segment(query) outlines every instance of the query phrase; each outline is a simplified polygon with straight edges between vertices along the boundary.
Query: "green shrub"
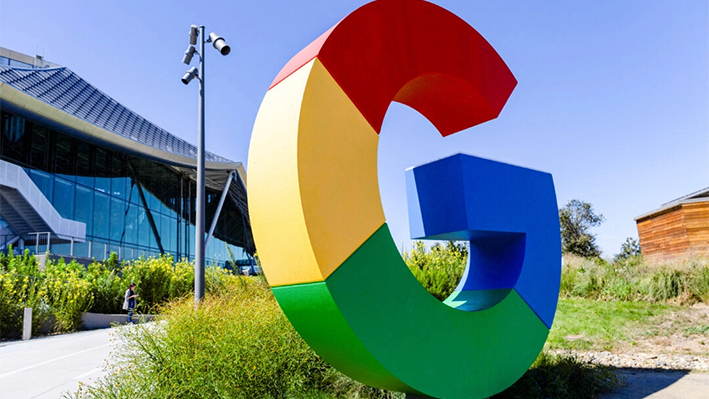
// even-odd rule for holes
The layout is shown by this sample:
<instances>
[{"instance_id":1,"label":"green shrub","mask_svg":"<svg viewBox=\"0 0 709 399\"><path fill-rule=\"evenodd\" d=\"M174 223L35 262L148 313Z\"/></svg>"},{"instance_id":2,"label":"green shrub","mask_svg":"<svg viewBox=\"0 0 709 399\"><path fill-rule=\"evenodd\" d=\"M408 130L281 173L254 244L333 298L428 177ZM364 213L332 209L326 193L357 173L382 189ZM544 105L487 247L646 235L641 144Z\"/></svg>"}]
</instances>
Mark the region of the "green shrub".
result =
<instances>
[{"instance_id":1,"label":"green shrub","mask_svg":"<svg viewBox=\"0 0 709 399\"><path fill-rule=\"evenodd\" d=\"M104 313L113 314L122 312L122 305L124 298L124 290L123 283L117 270L110 270L101 263L95 262L87 266L85 278L89 281L94 299L92 306L89 311L96 313Z\"/></svg>"},{"instance_id":2,"label":"green shrub","mask_svg":"<svg viewBox=\"0 0 709 399\"><path fill-rule=\"evenodd\" d=\"M585 259L571 256L573 262L564 264L562 268L560 288L560 295L566 297L575 297L598 298L602 290L602 261L599 259Z\"/></svg>"},{"instance_id":3,"label":"green shrub","mask_svg":"<svg viewBox=\"0 0 709 399\"><path fill-rule=\"evenodd\" d=\"M194 273L192 264L185 262L179 262L174 264L171 256L144 258L118 263L113 253L104 264L95 262L87 266L84 278L90 282L95 300L90 311L100 313L121 313L125 290L131 282L137 283L136 292L140 295L137 304L139 312L153 312L160 305L171 299L184 297L192 292L194 281Z\"/></svg>"},{"instance_id":4,"label":"green shrub","mask_svg":"<svg viewBox=\"0 0 709 399\"><path fill-rule=\"evenodd\" d=\"M564 399L596 399L600 393L609 392L625 383L607 367L583 363L573 356L563 355L553 355L542 352L530 369L526 372L524 376L509 388L501 393L492 397L499 399L545 399L549 398Z\"/></svg>"},{"instance_id":5,"label":"green shrub","mask_svg":"<svg viewBox=\"0 0 709 399\"><path fill-rule=\"evenodd\" d=\"M136 306L136 311L144 313L150 313L155 311L156 306L166 302L171 298L169 297L171 278L173 274L173 257L168 255L158 257L142 258L127 262L124 266L122 272L123 290L124 292L132 281L136 284L135 292L139 295Z\"/></svg>"},{"instance_id":6,"label":"green shrub","mask_svg":"<svg viewBox=\"0 0 709 399\"><path fill-rule=\"evenodd\" d=\"M709 258L697 258L692 260L688 271L687 282L688 288L693 296L704 303L709 303Z\"/></svg>"},{"instance_id":7,"label":"green shrub","mask_svg":"<svg viewBox=\"0 0 709 399\"><path fill-rule=\"evenodd\" d=\"M589 259L565 255L561 274L560 295L564 297L575 297L604 300L670 302L689 304L699 301L707 303L709 299L709 257L696 257L681 261L675 261L658 264L646 264L640 256L631 256L611 263L600 259Z\"/></svg>"},{"instance_id":8,"label":"green shrub","mask_svg":"<svg viewBox=\"0 0 709 399\"><path fill-rule=\"evenodd\" d=\"M682 293L686 291L686 288L684 276L682 272L678 270L673 270L666 267L662 267L653 273L647 290L652 301L666 301L670 299L676 298Z\"/></svg>"},{"instance_id":9,"label":"green shrub","mask_svg":"<svg viewBox=\"0 0 709 399\"><path fill-rule=\"evenodd\" d=\"M83 266L73 261L67 265L62 258L55 262L48 261L45 263L44 280L46 287L46 294L50 312L56 317L55 331L61 332L74 331L80 326L82 313L89 310L93 302L92 284L84 278L85 270Z\"/></svg>"},{"instance_id":10,"label":"green shrub","mask_svg":"<svg viewBox=\"0 0 709 399\"><path fill-rule=\"evenodd\" d=\"M179 262L175 263L169 285L168 292L170 298L181 298L191 294L194 288L194 265L191 263L183 260Z\"/></svg>"},{"instance_id":11,"label":"green shrub","mask_svg":"<svg viewBox=\"0 0 709 399\"><path fill-rule=\"evenodd\" d=\"M223 271L209 268L207 281L216 281L196 311L190 297L174 301L161 308L162 321L116 330L119 344L105 375L92 386L82 386L71 398L119 399L126 398L319 398L404 399L404 394L368 387L352 380L335 370L316 355L298 335L283 314L264 279L235 276ZM619 381L605 368L581 363L574 358L541 354L528 373L513 386L497 396L503 398L588 398L618 385Z\"/></svg>"},{"instance_id":12,"label":"green shrub","mask_svg":"<svg viewBox=\"0 0 709 399\"><path fill-rule=\"evenodd\" d=\"M428 250L423 242L416 241L411 251L403 254L403 258L412 273L427 291L443 302L454 290L460 281L464 272L468 254L467 244L461 244L450 241L444 246L437 243Z\"/></svg>"},{"instance_id":13,"label":"green shrub","mask_svg":"<svg viewBox=\"0 0 709 399\"><path fill-rule=\"evenodd\" d=\"M121 313L125 290L131 282L137 282L138 312L153 312L162 304L172 299L186 297L192 292L194 283L194 265L184 261L173 264L172 256L142 259L121 263L114 252L104 263L95 262L85 267L75 262L67 263L62 259L55 261L47 260L44 269L40 269L34 256L27 249L22 255L14 255L11 249L6 253L0 253L0 337L20 337L22 325L22 308L33 307L33 327L35 334L49 317L55 316L54 331L63 332L76 330L80 326L81 313L89 311L99 313ZM210 293L224 288L230 272L217 267L209 267L206 271L206 290Z\"/></svg>"},{"instance_id":14,"label":"green shrub","mask_svg":"<svg viewBox=\"0 0 709 399\"><path fill-rule=\"evenodd\" d=\"M339 378L338 373L318 357L297 334L281 311L267 284L263 280L237 276L228 276L223 289L206 296L196 311L190 298L170 303L162 309L164 323L140 325L133 328L118 330L120 344L116 353L117 361L109 374L92 387L83 387L74 396L78 398L273 398L308 397L303 393L314 390L325 391Z\"/></svg>"},{"instance_id":15,"label":"green shrub","mask_svg":"<svg viewBox=\"0 0 709 399\"><path fill-rule=\"evenodd\" d=\"M28 307L32 308L33 332L37 332L42 324L49 316L49 308L47 303L45 282L34 256L26 249L22 255L14 255L10 245L7 255L0 252L0 337L21 336L22 326L23 308Z\"/></svg>"},{"instance_id":16,"label":"green shrub","mask_svg":"<svg viewBox=\"0 0 709 399\"><path fill-rule=\"evenodd\" d=\"M226 290L229 283L231 281L230 276L232 276L232 271L216 266L209 266L205 268L205 293L217 293L222 292Z\"/></svg>"},{"instance_id":17,"label":"green shrub","mask_svg":"<svg viewBox=\"0 0 709 399\"><path fill-rule=\"evenodd\" d=\"M107 374L91 386L82 386L71 398L97 399L160 398L319 398L404 399L404 394L368 387L352 380L335 370L316 355L298 335L284 316L264 280L238 276L228 276L224 289L205 296L197 311L189 298L173 302L164 307L162 322L117 329L119 343ZM621 382L605 367L589 365L568 356L556 356L542 353L529 371L514 385L496 397L503 398L589 398L618 386Z\"/></svg>"}]
</instances>

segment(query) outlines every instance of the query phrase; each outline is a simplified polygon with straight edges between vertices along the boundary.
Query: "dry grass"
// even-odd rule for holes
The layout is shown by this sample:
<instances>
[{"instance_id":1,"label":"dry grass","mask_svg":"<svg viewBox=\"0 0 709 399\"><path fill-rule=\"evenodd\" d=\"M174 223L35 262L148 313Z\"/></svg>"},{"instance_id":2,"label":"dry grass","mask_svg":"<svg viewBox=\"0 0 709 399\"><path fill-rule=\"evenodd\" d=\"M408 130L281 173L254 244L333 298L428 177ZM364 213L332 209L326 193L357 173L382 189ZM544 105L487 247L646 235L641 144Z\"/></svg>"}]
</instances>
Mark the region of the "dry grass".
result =
<instances>
[{"instance_id":1,"label":"dry grass","mask_svg":"<svg viewBox=\"0 0 709 399\"><path fill-rule=\"evenodd\" d=\"M601 300L644 301L688 305L699 302L709 303L709 257L697 257L666 262L644 262L641 257L635 257L615 262L608 262L601 259L587 259L565 254L563 262L560 296L564 298L587 298Z\"/></svg>"}]
</instances>

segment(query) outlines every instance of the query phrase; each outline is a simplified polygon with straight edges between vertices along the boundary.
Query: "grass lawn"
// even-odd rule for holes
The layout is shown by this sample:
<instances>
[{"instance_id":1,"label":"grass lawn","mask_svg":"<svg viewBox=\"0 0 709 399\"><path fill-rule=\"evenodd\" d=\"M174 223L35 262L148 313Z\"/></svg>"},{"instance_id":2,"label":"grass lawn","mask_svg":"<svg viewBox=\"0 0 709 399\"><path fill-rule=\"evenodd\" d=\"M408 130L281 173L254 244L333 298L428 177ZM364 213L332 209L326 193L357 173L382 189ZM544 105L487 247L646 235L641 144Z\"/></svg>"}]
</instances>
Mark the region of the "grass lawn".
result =
<instances>
[{"instance_id":1,"label":"grass lawn","mask_svg":"<svg viewBox=\"0 0 709 399\"><path fill-rule=\"evenodd\" d=\"M560 299L555 320L546 345L546 349L608 350L607 351L619 350L628 351L638 346L638 351L654 349L659 349L664 352L687 353L702 355L709 353L709 310L705 307L693 307L643 302L601 301L589 299Z\"/></svg>"}]
</instances>

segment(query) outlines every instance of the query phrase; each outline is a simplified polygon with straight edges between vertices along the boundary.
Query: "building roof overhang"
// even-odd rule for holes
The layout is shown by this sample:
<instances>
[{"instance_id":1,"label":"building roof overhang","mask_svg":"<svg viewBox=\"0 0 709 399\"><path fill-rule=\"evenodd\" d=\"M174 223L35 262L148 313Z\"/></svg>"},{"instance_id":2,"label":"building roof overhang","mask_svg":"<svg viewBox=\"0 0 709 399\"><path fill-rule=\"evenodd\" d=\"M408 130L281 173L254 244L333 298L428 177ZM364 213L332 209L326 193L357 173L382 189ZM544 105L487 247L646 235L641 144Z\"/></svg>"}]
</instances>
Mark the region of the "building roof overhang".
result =
<instances>
[{"instance_id":1,"label":"building roof overhang","mask_svg":"<svg viewBox=\"0 0 709 399\"><path fill-rule=\"evenodd\" d=\"M709 187L703 189L673 200L652 211L645 213L634 218L635 221L637 222L665 213L669 212L678 208L682 205L696 203L709 202Z\"/></svg>"},{"instance_id":2,"label":"building roof overhang","mask_svg":"<svg viewBox=\"0 0 709 399\"><path fill-rule=\"evenodd\" d=\"M197 163L196 157L197 151L195 146L171 134L148 121L89 84L65 67L53 68L29 69L0 66L0 108L26 117L30 116L66 134L123 152L147 158L170 165L181 170L195 170ZM205 170L215 177L215 182L221 180L225 181L229 172L236 171L243 182L246 183L246 174L243 164L206 152ZM78 86L83 94L66 94L77 90Z\"/></svg>"}]
</instances>

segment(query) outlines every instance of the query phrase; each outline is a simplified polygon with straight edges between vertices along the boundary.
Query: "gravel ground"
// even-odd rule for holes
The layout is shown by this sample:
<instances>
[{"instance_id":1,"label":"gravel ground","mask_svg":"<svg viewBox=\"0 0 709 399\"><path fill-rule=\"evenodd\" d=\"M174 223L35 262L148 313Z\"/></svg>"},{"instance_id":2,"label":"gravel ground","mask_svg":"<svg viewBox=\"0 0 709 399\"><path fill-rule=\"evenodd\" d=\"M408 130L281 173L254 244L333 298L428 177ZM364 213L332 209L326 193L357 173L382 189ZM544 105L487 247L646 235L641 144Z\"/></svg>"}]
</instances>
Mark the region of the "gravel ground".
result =
<instances>
[{"instance_id":1,"label":"gravel ground","mask_svg":"<svg viewBox=\"0 0 709 399\"><path fill-rule=\"evenodd\" d=\"M601 352L593 351L578 351L560 350L553 353L574 355L581 361L620 368L647 369L678 370L688 370L702 372L709 372L709 357L703 357L691 355L660 355L640 353L613 353L606 351Z\"/></svg>"}]
</instances>

